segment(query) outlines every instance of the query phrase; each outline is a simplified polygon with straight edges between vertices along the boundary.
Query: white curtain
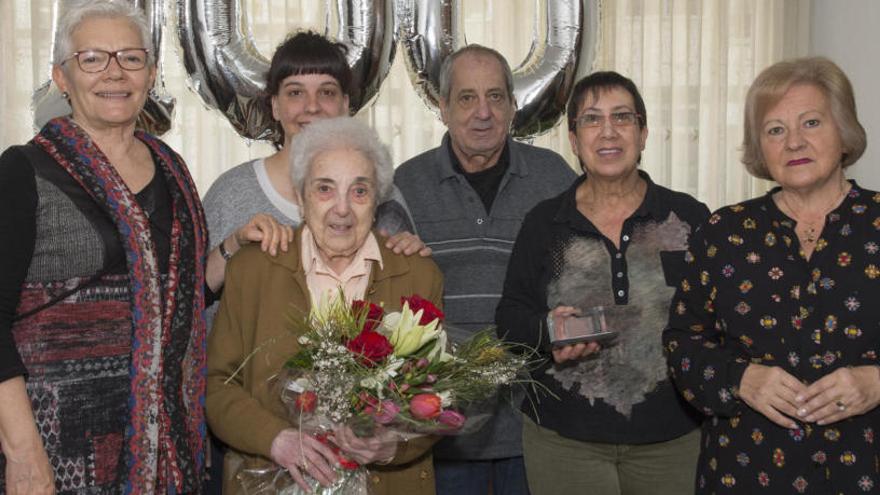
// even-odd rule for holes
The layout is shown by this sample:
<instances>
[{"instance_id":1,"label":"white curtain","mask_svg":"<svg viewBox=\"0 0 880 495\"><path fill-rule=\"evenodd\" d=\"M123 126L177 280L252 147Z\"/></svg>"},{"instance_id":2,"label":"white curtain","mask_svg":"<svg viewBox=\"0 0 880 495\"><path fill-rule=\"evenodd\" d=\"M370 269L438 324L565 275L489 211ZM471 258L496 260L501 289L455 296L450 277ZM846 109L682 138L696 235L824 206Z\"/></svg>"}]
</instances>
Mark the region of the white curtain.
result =
<instances>
[{"instance_id":1,"label":"white curtain","mask_svg":"<svg viewBox=\"0 0 880 495\"><path fill-rule=\"evenodd\" d=\"M809 0L606 0L599 3L600 19L599 50L593 67L581 66L580 76L594 70L615 70L633 79L643 92L649 120L649 138L641 166L660 184L692 194L713 208L762 193L768 185L748 177L739 161L744 93L757 72L777 60L806 54L809 42ZM166 0L167 21L160 61L166 91L177 98L173 127L163 138L184 156L201 191L205 192L217 175L243 161L271 153L268 144L248 142L237 135L218 111L208 109L188 87L176 37L176 0ZM33 90L48 79L52 20L58 0L0 0L0 148L27 141L34 133L30 103ZM426 108L411 85L400 53L374 104L358 115L372 124L389 145L396 164L438 144L445 129L434 114ZM531 41L529 34L541 3L533 0L462 0L467 41L495 47L516 66L526 57ZM322 29L327 0L238 0L245 6L257 46L267 58L289 31L298 28ZM561 153L574 168L578 166L569 149L566 127L562 124L533 142Z\"/></svg>"}]
</instances>

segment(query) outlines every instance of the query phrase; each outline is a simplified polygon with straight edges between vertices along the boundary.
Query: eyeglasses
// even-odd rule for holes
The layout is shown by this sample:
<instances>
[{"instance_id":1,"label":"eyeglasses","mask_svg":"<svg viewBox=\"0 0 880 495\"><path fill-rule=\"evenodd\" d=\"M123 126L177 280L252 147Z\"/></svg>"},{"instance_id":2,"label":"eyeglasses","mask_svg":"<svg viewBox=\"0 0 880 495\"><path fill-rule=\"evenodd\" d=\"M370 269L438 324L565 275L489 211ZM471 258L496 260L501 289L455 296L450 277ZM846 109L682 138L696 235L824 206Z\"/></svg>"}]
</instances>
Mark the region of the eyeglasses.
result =
<instances>
[{"instance_id":1,"label":"eyeglasses","mask_svg":"<svg viewBox=\"0 0 880 495\"><path fill-rule=\"evenodd\" d=\"M63 64L72 59L76 59L79 67L83 72L90 73L98 73L104 71L109 66L110 60L115 58L118 64L123 70L134 71L142 69L146 66L149 50L142 48L130 48L114 52L110 52L102 50L88 50L75 52L61 63Z\"/></svg>"},{"instance_id":2,"label":"eyeglasses","mask_svg":"<svg viewBox=\"0 0 880 495\"><path fill-rule=\"evenodd\" d=\"M641 119L640 115L634 112L615 112L606 117L605 115L596 113L587 113L575 119L575 126L579 128L597 128L604 127L607 118L610 117L611 125L615 127L627 127L639 123Z\"/></svg>"}]
</instances>

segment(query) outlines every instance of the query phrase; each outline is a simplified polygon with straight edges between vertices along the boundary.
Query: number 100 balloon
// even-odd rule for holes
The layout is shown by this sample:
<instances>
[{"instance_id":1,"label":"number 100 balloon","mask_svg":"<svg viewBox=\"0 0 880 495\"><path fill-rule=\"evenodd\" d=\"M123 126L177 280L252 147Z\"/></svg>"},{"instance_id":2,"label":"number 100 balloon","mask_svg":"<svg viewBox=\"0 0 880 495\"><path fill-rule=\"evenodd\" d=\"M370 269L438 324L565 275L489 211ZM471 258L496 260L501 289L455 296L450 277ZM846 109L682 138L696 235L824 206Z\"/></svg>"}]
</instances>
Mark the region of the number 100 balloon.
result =
<instances>
[{"instance_id":1,"label":"number 100 balloon","mask_svg":"<svg viewBox=\"0 0 880 495\"><path fill-rule=\"evenodd\" d=\"M436 110L439 96L439 72L444 59L457 49L467 44L463 29L461 0L336 0L330 10L330 26L325 26L325 34L349 46L348 60L353 70L355 92L350 97L352 111L356 112L368 106L379 90L393 63L397 46L401 45L406 64L413 86L429 108ZM178 0L178 34L185 66L192 88L209 107L219 110L242 136L251 139L273 139L272 117L259 102L270 62L256 50L247 22L241 0ZM512 130L513 136L526 137L538 135L554 127L562 115L580 64L589 69L594 60L598 26L597 2L578 0L537 0L538 16L528 56L514 70L514 94L518 104ZM164 93L160 82L158 90L151 93L138 124L158 135L170 129L174 98ZM51 117L70 111L57 91L46 82L34 94L35 124L39 127ZM162 0L132 0L135 5L144 9L150 23L152 39L158 54L162 38Z\"/></svg>"}]
</instances>

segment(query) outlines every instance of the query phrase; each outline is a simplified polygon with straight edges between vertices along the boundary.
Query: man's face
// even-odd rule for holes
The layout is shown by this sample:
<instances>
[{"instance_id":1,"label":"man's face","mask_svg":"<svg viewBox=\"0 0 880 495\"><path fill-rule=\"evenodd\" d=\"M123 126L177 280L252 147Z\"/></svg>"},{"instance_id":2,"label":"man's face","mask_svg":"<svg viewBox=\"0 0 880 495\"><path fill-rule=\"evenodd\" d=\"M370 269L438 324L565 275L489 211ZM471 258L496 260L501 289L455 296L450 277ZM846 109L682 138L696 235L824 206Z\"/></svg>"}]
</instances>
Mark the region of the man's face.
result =
<instances>
[{"instance_id":1,"label":"man's face","mask_svg":"<svg viewBox=\"0 0 880 495\"><path fill-rule=\"evenodd\" d=\"M441 117L448 128L454 151L467 170L468 164L476 160L487 168L495 164L503 149L515 111L515 107L506 87L503 69L500 63L492 56L476 53L467 53L455 60L452 68L450 92L448 101L440 100Z\"/></svg>"}]
</instances>

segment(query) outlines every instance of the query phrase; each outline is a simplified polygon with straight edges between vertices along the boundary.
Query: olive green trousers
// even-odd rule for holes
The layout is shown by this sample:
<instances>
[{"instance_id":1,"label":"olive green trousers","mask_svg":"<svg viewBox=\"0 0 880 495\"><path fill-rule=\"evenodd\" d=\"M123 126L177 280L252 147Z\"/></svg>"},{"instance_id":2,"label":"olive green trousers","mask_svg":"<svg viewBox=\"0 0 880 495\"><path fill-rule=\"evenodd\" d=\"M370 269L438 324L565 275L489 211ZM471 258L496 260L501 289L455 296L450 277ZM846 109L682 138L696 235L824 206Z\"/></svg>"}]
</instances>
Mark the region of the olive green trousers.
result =
<instances>
[{"instance_id":1,"label":"olive green trousers","mask_svg":"<svg viewBox=\"0 0 880 495\"><path fill-rule=\"evenodd\" d=\"M650 444L635 445L583 442L562 437L555 432L537 425L525 415L523 421L523 441L524 459L529 487L532 495L586 494L591 495L689 495L694 493L696 469L700 445L700 430L698 429L673 440Z\"/></svg>"}]
</instances>

